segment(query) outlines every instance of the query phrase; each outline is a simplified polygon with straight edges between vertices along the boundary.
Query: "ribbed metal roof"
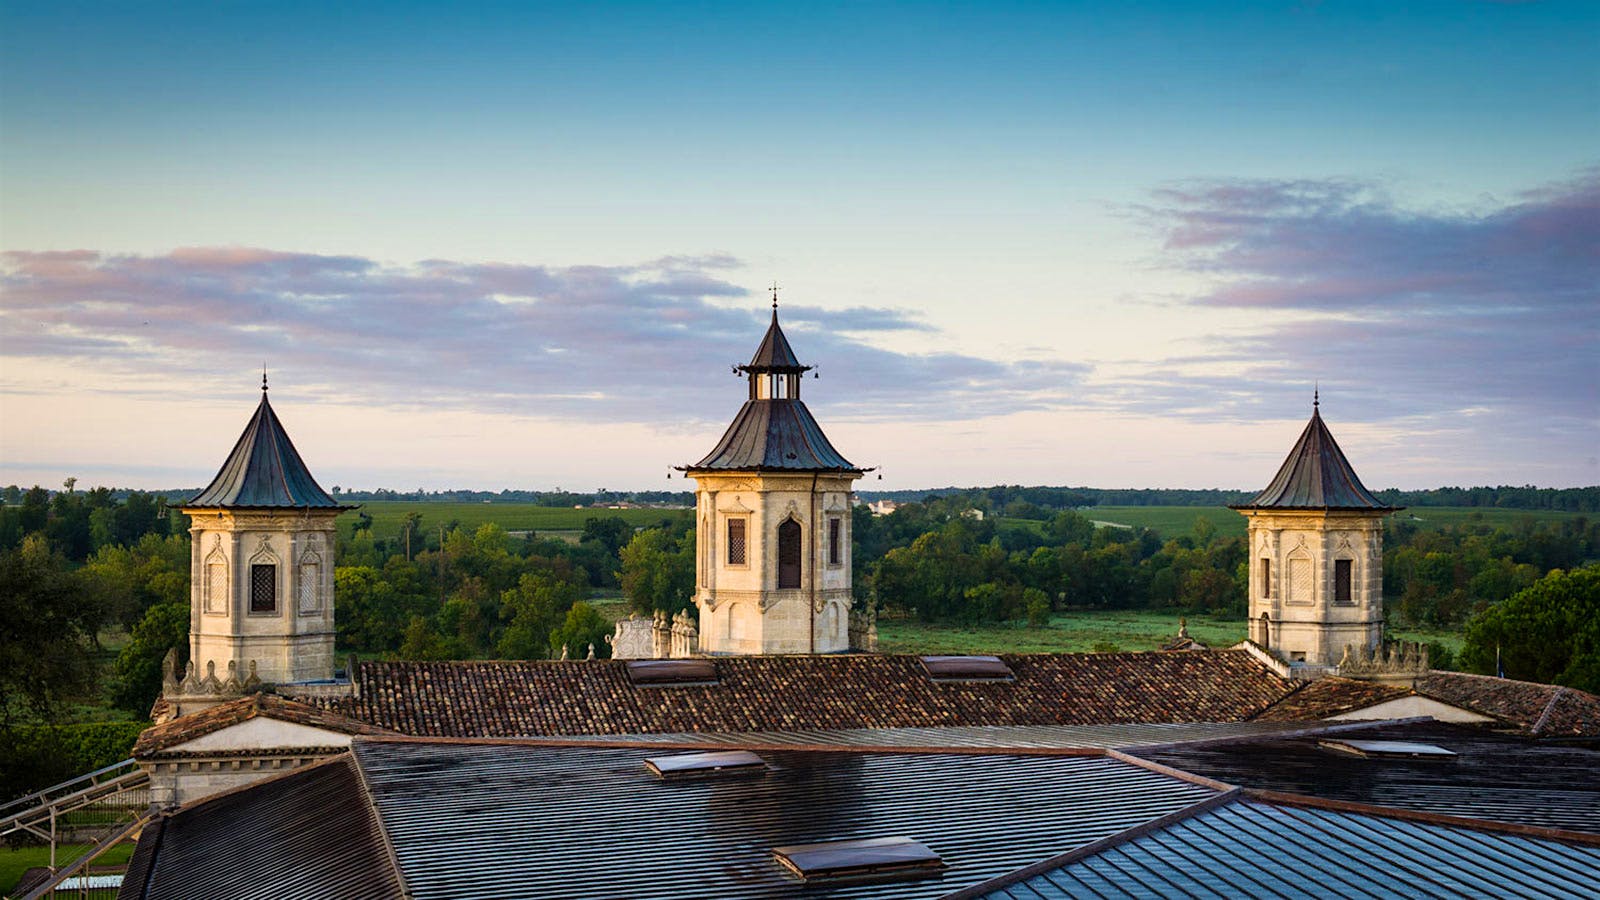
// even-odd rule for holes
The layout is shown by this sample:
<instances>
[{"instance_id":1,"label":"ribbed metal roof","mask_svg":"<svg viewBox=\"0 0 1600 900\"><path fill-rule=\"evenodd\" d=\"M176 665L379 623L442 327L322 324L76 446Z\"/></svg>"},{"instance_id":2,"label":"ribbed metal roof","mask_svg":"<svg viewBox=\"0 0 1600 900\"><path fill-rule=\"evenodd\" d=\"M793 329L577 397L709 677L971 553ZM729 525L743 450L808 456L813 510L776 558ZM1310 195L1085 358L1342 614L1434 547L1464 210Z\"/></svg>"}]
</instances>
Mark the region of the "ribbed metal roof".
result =
<instances>
[{"instance_id":1,"label":"ribbed metal roof","mask_svg":"<svg viewBox=\"0 0 1600 900\"><path fill-rule=\"evenodd\" d=\"M740 368L745 371L757 373L766 372L803 372L812 368L801 364L785 336L779 324L776 306L774 306L770 326L750 363Z\"/></svg>"},{"instance_id":2,"label":"ribbed metal roof","mask_svg":"<svg viewBox=\"0 0 1600 900\"><path fill-rule=\"evenodd\" d=\"M605 897L609 898L938 897L1212 798L1214 790L1111 759L1098 757L777 751L762 753L771 768L762 776L663 782L645 769L644 758L660 755L660 749L565 748L357 740L354 750L412 898ZM902 835L927 844L950 866L940 876L904 882L803 885L773 860L771 850L777 846Z\"/></svg>"},{"instance_id":3,"label":"ribbed metal roof","mask_svg":"<svg viewBox=\"0 0 1600 900\"><path fill-rule=\"evenodd\" d=\"M1242 509L1312 509L1393 511L1364 487L1321 418L1315 404L1313 415L1287 458L1268 487L1249 501L1233 508Z\"/></svg>"},{"instance_id":4,"label":"ribbed metal roof","mask_svg":"<svg viewBox=\"0 0 1600 900\"><path fill-rule=\"evenodd\" d=\"M193 508L342 508L340 504L320 488L304 463L274 412L263 389L261 400L253 416L220 470L209 486L188 501L185 506Z\"/></svg>"},{"instance_id":5,"label":"ribbed metal roof","mask_svg":"<svg viewBox=\"0 0 1600 900\"><path fill-rule=\"evenodd\" d=\"M351 758L343 755L330 762L298 770L246 790L224 794L160 817L143 831L119 898L209 900L349 898L353 900L383 900L405 896L388 857L378 820Z\"/></svg>"},{"instance_id":6,"label":"ribbed metal roof","mask_svg":"<svg viewBox=\"0 0 1600 900\"><path fill-rule=\"evenodd\" d=\"M1317 735L1236 739L1131 751L1137 755L1168 766L1243 787L1550 828L1600 833L1600 751L1575 746L1540 742L1476 728L1429 721L1342 730L1335 737ZM1318 746L1323 739L1407 741L1436 745L1458 755L1448 760L1370 759L1330 752Z\"/></svg>"},{"instance_id":7,"label":"ribbed metal roof","mask_svg":"<svg viewBox=\"0 0 1600 900\"><path fill-rule=\"evenodd\" d=\"M1254 897L1323 896L1361 898L1414 897L1594 897L1600 873L1600 846L1383 816L1239 799L1110 846L985 895L996 900L1051 900L1082 897Z\"/></svg>"},{"instance_id":8,"label":"ribbed metal roof","mask_svg":"<svg viewBox=\"0 0 1600 900\"><path fill-rule=\"evenodd\" d=\"M834 448L804 403L797 399L754 399L746 401L716 447L700 461L688 467L688 471L707 469L712 470L860 471Z\"/></svg>"},{"instance_id":9,"label":"ribbed metal roof","mask_svg":"<svg viewBox=\"0 0 1600 900\"><path fill-rule=\"evenodd\" d=\"M592 740L600 744L622 740L653 743L768 748L829 746L850 747L963 748L996 750L1017 749L1091 749L1130 748L1306 731L1307 722L1253 722L1158 724L1131 723L1103 725L1029 726L975 726L837 729L718 733L690 732L669 734L593 735L561 736L563 740Z\"/></svg>"}]
</instances>

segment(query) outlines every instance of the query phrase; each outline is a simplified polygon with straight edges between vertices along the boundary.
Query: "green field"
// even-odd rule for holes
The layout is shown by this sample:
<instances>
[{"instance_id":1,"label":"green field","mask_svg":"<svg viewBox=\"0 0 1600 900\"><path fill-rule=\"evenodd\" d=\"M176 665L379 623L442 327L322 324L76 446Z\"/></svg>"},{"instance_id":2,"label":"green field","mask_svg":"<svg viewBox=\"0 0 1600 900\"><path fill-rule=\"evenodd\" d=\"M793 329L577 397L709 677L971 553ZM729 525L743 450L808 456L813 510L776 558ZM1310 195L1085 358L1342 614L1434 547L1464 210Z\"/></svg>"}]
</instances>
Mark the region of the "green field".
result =
<instances>
[{"instance_id":1,"label":"green field","mask_svg":"<svg viewBox=\"0 0 1600 900\"><path fill-rule=\"evenodd\" d=\"M1111 644L1124 651L1156 650L1177 633L1179 613L1168 611L1082 611L1054 615L1046 627L1011 624L976 626L930 625L907 620L878 620L881 653L995 653L1090 652L1098 645ZM1189 635L1214 648L1227 647L1246 638L1246 620L1197 615L1187 617ZM1408 629L1385 633L1387 638L1411 641L1438 641L1459 653L1462 639L1460 632Z\"/></svg>"},{"instance_id":2,"label":"green field","mask_svg":"<svg viewBox=\"0 0 1600 900\"><path fill-rule=\"evenodd\" d=\"M1125 506L1105 506L1082 509L1078 512L1094 521L1152 529L1165 538L1191 533L1197 519L1204 519L1212 524L1220 536L1244 535L1246 528L1246 518L1231 509L1219 507ZM1524 519L1555 520L1571 518L1578 514L1556 511L1458 507L1420 507L1396 513L1396 519L1411 522L1423 528L1436 528L1478 522L1494 526L1509 527Z\"/></svg>"},{"instance_id":3,"label":"green field","mask_svg":"<svg viewBox=\"0 0 1600 900\"><path fill-rule=\"evenodd\" d=\"M1113 644L1126 651L1157 649L1178 632L1178 613L1172 612L1133 611L1089 611L1056 614L1044 628L1018 624L971 626L933 625L904 620L878 620L881 653L994 653L1089 652L1098 644ZM1220 619L1202 615L1188 617L1189 635L1216 648L1235 644L1246 636L1245 619Z\"/></svg>"},{"instance_id":4,"label":"green field","mask_svg":"<svg viewBox=\"0 0 1600 900\"><path fill-rule=\"evenodd\" d=\"M495 523L508 531L579 532L589 518L621 517L633 526L652 525L666 518L688 517L692 511L684 509L607 509L548 507L527 503L484 503L405 501L361 501L358 512L372 516L373 538L392 539L400 536L405 516L413 511L421 516L420 529L435 534L440 526L454 523L471 531L486 523ZM358 513L347 513L339 518L340 534L347 537L353 532Z\"/></svg>"}]
</instances>

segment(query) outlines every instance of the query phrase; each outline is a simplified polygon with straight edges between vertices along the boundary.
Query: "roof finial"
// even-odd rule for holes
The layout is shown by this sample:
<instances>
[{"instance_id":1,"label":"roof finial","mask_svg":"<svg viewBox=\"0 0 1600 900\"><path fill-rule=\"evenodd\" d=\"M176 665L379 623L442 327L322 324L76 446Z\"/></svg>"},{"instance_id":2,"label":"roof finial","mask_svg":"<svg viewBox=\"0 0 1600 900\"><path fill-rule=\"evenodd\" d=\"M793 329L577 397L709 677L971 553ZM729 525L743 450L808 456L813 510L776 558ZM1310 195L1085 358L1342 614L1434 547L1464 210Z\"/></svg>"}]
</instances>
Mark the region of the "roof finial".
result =
<instances>
[{"instance_id":1,"label":"roof finial","mask_svg":"<svg viewBox=\"0 0 1600 900\"><path fill-rule=\"evenodd\" d=\"M770 289L772 293L772 307L775 312L778 307L778 293L780 289L778 284L775 280Z\"/></svg>"},{"instance_id":2,"label":"roof finial","mask_svg":"<svg viewBox=\"0 0 1600 900\"><path fill-rule=\"evenodd\" d=\"M268 385L267 366L265 362L263 364L263 370L262 385L261 389L264 393L268 391Z\"/></svg>"},{"instance_id":3,"label":"roof finial","mask_svg":"<svg viewBox=\"0 0 1600 900\"><path fill-rule=\"evenodd\" d=\"M1319 382L1314 382L1314 403L1313 401L1314 413L1318 410L1320 402L1320 386Z\"/></svg>"}]
</instances>

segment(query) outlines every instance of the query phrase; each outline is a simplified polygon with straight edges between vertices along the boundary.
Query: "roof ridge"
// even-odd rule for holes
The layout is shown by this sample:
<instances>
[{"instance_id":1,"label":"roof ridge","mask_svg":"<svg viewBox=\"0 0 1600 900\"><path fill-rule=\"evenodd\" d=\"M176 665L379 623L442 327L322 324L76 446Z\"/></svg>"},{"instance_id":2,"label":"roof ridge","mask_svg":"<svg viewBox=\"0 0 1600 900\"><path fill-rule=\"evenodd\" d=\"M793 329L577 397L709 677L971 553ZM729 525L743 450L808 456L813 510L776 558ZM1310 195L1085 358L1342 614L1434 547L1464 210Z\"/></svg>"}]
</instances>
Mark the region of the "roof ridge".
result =
<instances>
[{"instance_id":1,"label":"roof ridge","mask_svg":"<svg viewBox=\"0 0 1600 900\"><path fill-rule=\"evenodd\" d=\"M982 897L996 890L1065 866L1223 806L1238 802L1244 794L1241 788L1234 787L1172 812L1025 867L941 896L941 900L969 900Z\"/></svg>"},{"instance_id":2,"label":"roof ridge","mask_svg":"<svg viewBox=\"0 0 1600 900\"><path fill-rule=\"evenodd\" d=\"M1241 792L1249 799L1266 803L1350 813L1384 818L1401 819L1436 825L1482 831L1506 833L1600 846L1600 834L1447 814L1287 792L1244 787Z\"/></svg>"},{"instance_id":3,"label":"roof ridge","mask_svg":"<svg viewBox=\"0 0 1600 900\"><path fill-rule=\"evenodd\" d=\"M1568 690L1565 686L1556 686L1537 721L1531 727L1530 734L1536 735L1540 733L1546 725L1560 699L1565 696Z\"/></svg>"},{"instance_id":4,"label":"roof ridge","mask_svg":"<svg viewBox=\"0 0 1600 900\"><path fill-rule=\"evenodd\" d=\"M402 897L409 898L413 896L408 884L388 829L371 789L365 768L361 763L353 742L348 754L351 765L355 771L360 793L375 824L380 837L386 858L395 877Z\"/></svg>"}]
</instances>

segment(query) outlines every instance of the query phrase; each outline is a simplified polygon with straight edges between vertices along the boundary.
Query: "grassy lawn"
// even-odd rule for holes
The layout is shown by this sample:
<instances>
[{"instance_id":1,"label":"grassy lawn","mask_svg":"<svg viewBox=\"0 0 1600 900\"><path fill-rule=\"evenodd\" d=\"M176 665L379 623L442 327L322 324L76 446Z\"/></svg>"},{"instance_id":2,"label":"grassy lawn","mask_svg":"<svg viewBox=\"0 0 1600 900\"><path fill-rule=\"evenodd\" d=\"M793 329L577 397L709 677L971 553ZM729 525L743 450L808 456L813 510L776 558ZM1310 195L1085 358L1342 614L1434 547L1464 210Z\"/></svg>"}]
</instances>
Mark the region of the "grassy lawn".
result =
<instances>
[{"instance_id":1,"label":"grassy lawn","mask_svg":"<svg viewBox=\"0 0 1600 900\"><path fill-rule=\"evenodd\" d=\"M49 866L49 847L45 845L14 848L0 847L0 893L9 893L29 867ZM109 850L94 862L94 866L126 865L134 848L134 842L127 841ZM91 849L92 845L84 844L57 845L57 866L64 866Z\"/></svg>"},{"instance_id":2,"label":"grassy lawn","mask_svg":"<svg viewBox=\"0 0 1600 900\"><path fill-rule=\"evenodd\" d=\"M400 536L405 516L413 511L421 516L420 528L433 533L441 526L454 522L465 529L473 530L485 523L495 523L508 531L567 532L578 534L590 518L620 517L633 526L652 525L665 518L681 518L691 515L691 510L647 509L605 509L546 507L528 503L480 503L405 501L363 501L359 511L372 516L374 538L394 538ZM355 514L340 516L339 525L341 535L350 536L357 519Z\"/></svg>"},{"instance_id":3,"label":"grassy lawn","mask_svg":"<svg viewBox=\"0 0 1600 900\"><path fill-rule=\"evenodd\" d=\"M1098 611L1057 614L1046 627L1031 627L1025 624L962 626L930 625L904 620L879 619L880 651L887 653L993 653L1086 652L1105 642L1124 650L1155 650L1178 631L1178 614L1169 612L1135 611ZM1247 633L1244 619L1216 619L1206 616L1191 616L1187 621L1191 636L1214 647L1228 646L1243 639Z\"/></svg>"}]
</instances>

